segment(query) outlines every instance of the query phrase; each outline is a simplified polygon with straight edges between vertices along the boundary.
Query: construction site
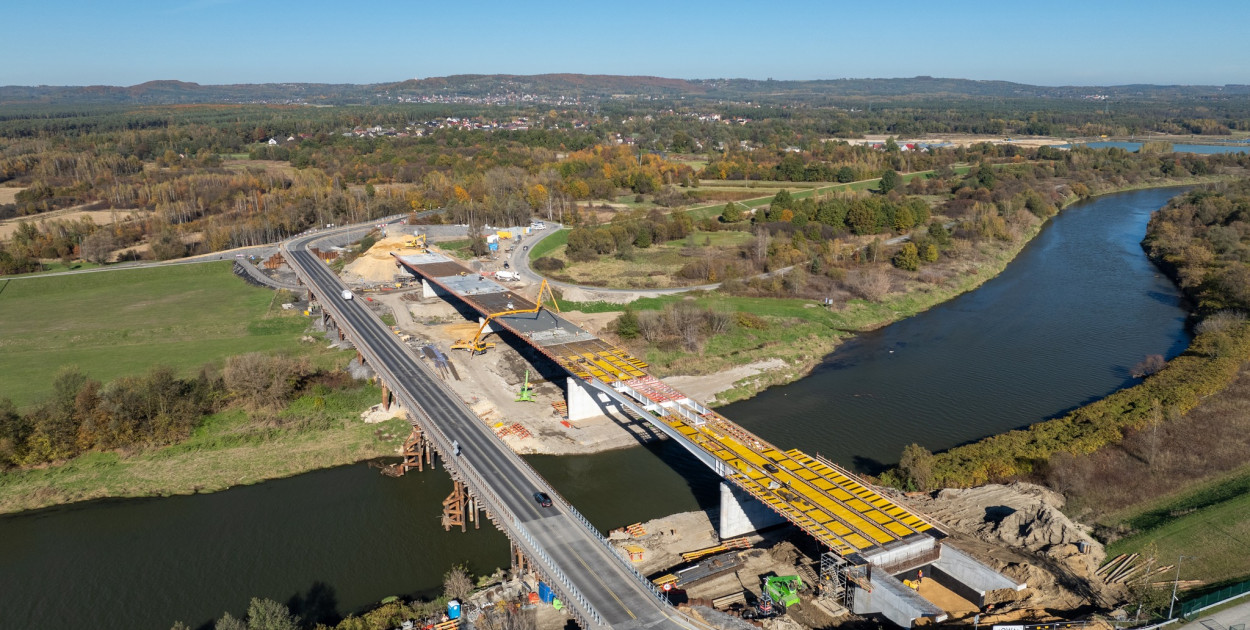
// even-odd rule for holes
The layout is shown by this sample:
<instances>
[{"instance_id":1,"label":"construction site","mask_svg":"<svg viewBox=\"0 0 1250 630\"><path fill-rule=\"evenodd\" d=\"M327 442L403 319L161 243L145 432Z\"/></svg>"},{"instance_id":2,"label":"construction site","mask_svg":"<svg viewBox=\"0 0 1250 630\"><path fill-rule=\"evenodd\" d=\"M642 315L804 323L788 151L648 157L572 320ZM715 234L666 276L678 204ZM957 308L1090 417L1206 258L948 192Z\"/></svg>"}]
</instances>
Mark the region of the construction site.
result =
<instances>
[{"instance_id":1,"label":"construction site","mask_svg":"<svg viewBox=\"0 0 1250 630\"><path fill-rule=\"evenodd\" d=\"M525 283L492 260L462 261L419 238L391 235L345 266L342 274L377 313L394 317L393 331L425 360L497 435L518 453L571 454L625 448L655 440L675 440L722 479L719 508L621 526L609 536L616 548L678 604L689 606L715 627L827 627L871 617L903 626L956 623L1055 624L1095 610L1112 610L1124 597L1135 563L1120 557L1107 564L1101 546L1059 511L1063 500L1045 489L1021 484L906 496L869 485L835 463L797 449L775 447L649 373L645 362L596 334L616 315L561 313L545 283ZM454 493L443 503L445 528L480 526L480 517L468 497ZM393 475L435 464L434 457L414 432ZM386 400L373 411L379 418L401 413Z\"/></svg>"}]
</instances>

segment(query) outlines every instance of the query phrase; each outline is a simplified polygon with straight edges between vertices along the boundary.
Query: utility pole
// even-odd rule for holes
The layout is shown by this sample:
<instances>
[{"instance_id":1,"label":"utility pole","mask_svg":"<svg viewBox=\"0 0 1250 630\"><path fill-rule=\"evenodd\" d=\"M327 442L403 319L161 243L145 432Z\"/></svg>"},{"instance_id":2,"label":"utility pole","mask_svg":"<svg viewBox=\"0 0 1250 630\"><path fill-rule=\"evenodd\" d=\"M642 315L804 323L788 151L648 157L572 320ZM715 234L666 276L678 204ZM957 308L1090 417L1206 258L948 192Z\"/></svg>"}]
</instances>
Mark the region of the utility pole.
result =
<instances>
[{"instance_id":1,"label":"utility pole","mask_svg":"<svg viewBox=\"0 0 1250 630\"><path fill-rule=\"evenodd\" d=\"M1188 557L1181 555L1178 558L1176 573L1174 581L1174 586L1169 607L1168 619L1172 619L1174 607L1177 597L1181 562L1185 559L1192 559L1192 557Z\"/></svg>"}]
</instances>

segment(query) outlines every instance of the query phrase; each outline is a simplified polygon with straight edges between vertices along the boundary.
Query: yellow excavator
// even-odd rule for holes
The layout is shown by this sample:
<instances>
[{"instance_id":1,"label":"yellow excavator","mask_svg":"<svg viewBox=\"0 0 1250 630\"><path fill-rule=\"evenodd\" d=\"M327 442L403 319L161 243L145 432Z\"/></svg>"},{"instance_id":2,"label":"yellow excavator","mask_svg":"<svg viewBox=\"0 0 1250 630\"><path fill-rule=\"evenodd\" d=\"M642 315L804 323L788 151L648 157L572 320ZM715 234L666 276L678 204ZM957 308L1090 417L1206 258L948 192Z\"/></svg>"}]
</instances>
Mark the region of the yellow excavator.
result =
<instances>
[{"instance_id":1,"label":"yellow excavator","mask_svg":"<svg viewBox=\"0 0 1250 630\"><path fill-rule=\"evenodd\" d=\"M408 239L403 243L406 248L421 249L424 253L428 253L427 237L425 233L420 233L409 239Z\"/></svg>"},{"instance_id":2,"label":"yellow excavator","mask_svg":"<svg viewBox=\"0 0 1250 630\"><path fill-rule=\"evenodd\" d=\"M451 345L451 349L462 349L467 350L473 355L484 354L487 349L495 346L494 342L484 342L483 338L488 332L490 322L496 318L513 315L539 312L544 308L543 301L544 295L548 296L556 312L560 312L558 302L545 278L541 283L534 307L525 309L511 309L491 314L483 320L474 338L460 340Z\"/></svg>"}]
</instances>

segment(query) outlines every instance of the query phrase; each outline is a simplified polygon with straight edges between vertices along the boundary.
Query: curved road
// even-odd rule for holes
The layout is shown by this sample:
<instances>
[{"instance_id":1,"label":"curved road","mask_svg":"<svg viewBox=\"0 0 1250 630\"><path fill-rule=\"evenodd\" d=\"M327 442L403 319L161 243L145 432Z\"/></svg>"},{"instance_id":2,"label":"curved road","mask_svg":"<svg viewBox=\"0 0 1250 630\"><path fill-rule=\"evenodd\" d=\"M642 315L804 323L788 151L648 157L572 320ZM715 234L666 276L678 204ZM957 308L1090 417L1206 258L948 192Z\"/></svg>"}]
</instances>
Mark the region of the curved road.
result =
<instances>
[{"instance_id":1,"label":"curved road","mask_svg":"<svg viewBox=\"0 0 1250 630\"><path fill-rule=\"evenodd\" d=\"M307 249L312 242L327 235L315 234L296 238L282 245L286 258L304 282L314 291L325 309L361 351L366 360L395 393L401 404L422 418L419 425L433 435L436 446L450 464L514 542L526 550L542 570L592 627L632 628L689 628L695 625L659 599L650 584L609 547L599 534L567 503L558 499L551 508L540 508L532 495L538 490L559 498L553 488L514 453L391 332L374 314L357 300L344 300L339 296L345 285ZM461 456L450 455L452 439L461 445Z\"/></svg>"}]
</instances>

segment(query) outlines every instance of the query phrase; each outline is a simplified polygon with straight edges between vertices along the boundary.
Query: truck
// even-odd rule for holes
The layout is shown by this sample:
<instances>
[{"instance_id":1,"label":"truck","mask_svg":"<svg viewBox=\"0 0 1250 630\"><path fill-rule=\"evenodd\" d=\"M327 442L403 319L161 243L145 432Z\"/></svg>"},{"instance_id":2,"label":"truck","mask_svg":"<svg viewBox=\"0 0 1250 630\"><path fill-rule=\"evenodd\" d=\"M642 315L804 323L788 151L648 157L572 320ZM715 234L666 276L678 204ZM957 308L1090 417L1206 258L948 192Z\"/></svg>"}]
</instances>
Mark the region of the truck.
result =
<instances>
[{"instance_id":1,"label":"truck","mask_svg":"<svg viewBox=\"0 0 1250 630\"><path fill-rule=\"evenodd\" d=\"M349 300L353 299L353 295L351 291L347 289L341 290L341 297L345 300Z\"/></svg>"},{"instance_id":2,"label":"truck","mask_svg":"<svg viewBox=\"0 0 1250 630\"><path fill-rule=\"evenodd\" d=\"M496 279L504 281L513 282L519 281L521 279L517 273L509 271L498 271L494 274Z\"/></svg>"}]
</instances>

